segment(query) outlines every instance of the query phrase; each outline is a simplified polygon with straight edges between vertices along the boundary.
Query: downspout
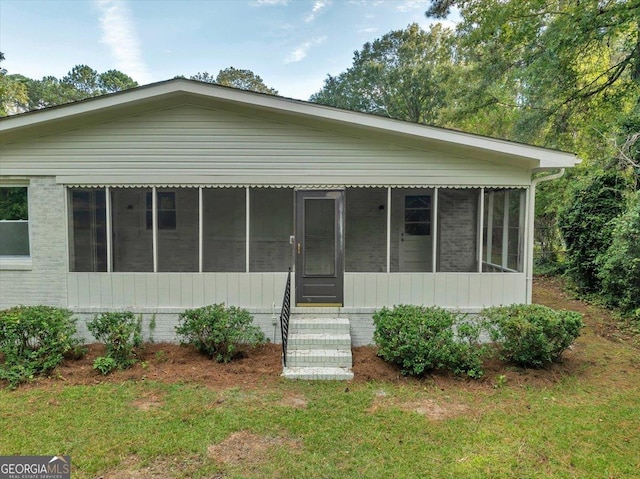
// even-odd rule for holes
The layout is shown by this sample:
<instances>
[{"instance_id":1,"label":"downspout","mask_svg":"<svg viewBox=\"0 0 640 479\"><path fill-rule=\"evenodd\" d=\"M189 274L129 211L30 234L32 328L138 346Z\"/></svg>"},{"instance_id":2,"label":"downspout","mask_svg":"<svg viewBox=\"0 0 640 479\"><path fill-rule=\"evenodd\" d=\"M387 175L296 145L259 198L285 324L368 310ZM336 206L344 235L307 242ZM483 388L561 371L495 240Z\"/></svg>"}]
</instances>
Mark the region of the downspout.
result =
<instances>
[{"instance_id":1,"label":"downspout","mask_svg":"<svg viewBox=\"0 0 640 479\"><path fill-rule=\"evenodd\" d=\"M532 299L533 271L534 234L535 204L536 187L540 183L557 179L563 176L565 172L565 168L561 168L558 173L538 177L532 180L529 195L528 209L527 242L526 287L526 303L531 305Z\"/></svg>"}]
</instances>

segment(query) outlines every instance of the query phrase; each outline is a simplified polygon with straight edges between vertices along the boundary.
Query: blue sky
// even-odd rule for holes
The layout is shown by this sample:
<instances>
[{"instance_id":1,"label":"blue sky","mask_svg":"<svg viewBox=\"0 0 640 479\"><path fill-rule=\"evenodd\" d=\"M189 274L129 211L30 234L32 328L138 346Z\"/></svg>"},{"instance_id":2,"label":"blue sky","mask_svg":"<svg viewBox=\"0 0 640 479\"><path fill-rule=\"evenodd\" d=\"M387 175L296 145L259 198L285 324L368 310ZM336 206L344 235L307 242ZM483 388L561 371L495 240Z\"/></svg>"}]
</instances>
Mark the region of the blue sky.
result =
<instances>
[{"instance_id":1,"label":"blue sky","mask_svg":"<svg viewBox=\"0 0 640 479\"><path fill-rule=\"evenodd\" d=\"M327 74L339 74L351 65L353 53L366 42L415 22L426 28L430 22L424 16L428 0L105 0L44 1L28 0L0 0L0 49L7 57L2 66L10 72L38 79L48 74L61 78L76 64L87 64L99 72L117 68L143 84L206 71L214 75L221 69L231 66L251 70L262 77L267 85L278 90L280 95L304 100L320 89Z\"/></svg>"}]
</instances>

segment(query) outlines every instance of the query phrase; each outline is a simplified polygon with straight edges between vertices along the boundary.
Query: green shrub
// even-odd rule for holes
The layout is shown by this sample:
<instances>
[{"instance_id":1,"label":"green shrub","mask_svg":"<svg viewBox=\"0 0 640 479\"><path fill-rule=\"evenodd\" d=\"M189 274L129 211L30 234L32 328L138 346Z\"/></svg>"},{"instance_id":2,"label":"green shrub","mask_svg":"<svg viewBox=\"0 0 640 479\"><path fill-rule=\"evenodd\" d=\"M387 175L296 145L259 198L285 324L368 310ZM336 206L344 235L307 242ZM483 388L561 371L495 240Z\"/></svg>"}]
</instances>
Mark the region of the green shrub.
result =
<instances>
[{"instance_id":1,"label":"green shrub","mask_svg":"<svg viewBox=\"0 0 640 479\"><path fill-rule=\"evenodd\" d=\"M46 374L62 362L65 355L78 353L80 342L75 336L76 326L71 312L65 309L46 306L18 306L0 312L0 351L4 359L0 366L0 379L8 380L10 387L15 387L20 383L32 378L37 375Z\"/></svg>"},{"instance_id":2,"label":"green shrub","mask_svg":"<svg viewBox=\"0 0 640 479\"><path fill-rule=\"evenodd\" d=\"M640 190L633 195L629 209L614 221L614 227L611 243L605 254L598 258L599 267L598 276L602 285L601 295L609 306L619 307L624 313L632 318L640 319Z\"/></svg>"},{"instance_id":3,"label":"green shrub","mask_svg":"<svg viewBox=\"0 0 640 479\"><path fill-rule=\"evenodd\" d=\"M385 307L373 315L375 328L374 340L378 347L378 355L387 361L399 366L403 373L418 376L435 369L446 369L458 374L466 374L477 379L483 375L482 360L488 349L479 345L480 327L467 321L464 316L436 307L428 307L408 305L399 305L391 309Z\"/></svg>"},{"instance_id":4,"label":"green shrub","mask_svg":"<svg viewBox=\"0 0 640 479\"><path fill-rule=\"evenodd\" d=\"M179 324L175 328L182 344L192 344L201 352L220 362L229 362L237 352L240 345L254 346L266 342L266 338L259 328L253 325L253 318L247 310L231 306L227 307L222 303L186 310L179 316Z\"/></svg>"},{"instance_id":5,"label":"green shrub","mask_svg":"<svg viewBox=\"0 0 640 479\"><path fill-rule=\"evenodd\" d=\"M91 321L87 322L87 327L96 340L105 344L106 350L106 357L112 361L102 358L97 358L93 366L104 374L114 369L126 369L136 363L136 350L142 343L142 316L135 317L132 312L107 312L95 316Z\"/></svg>"},{"instance_id":6,"label":"green shrub","mask_svg":"<svg viewBox=\"0 0 640 479\"><path fill-rule=\"evenodd\" d=\"M567 272L581 293L592 294L600 292L601 283L597 273L599 268L597 261L598 257L605 253L611 243L613 228L612 220L621 214L625 207L625 200L624 193L628 186L627 180L613 169L596 173L577 183L568 205L560 212L558 224L567 247L566 260Z\"/></svg>"},{"instance_id":7,"label":"green shrub","mask_svg":"<svg viewBox=\"0 0 640 479\"><path fill-rule=\"evenodd\" d=\"M583 326L582 317L580 313L570 311L556 310L540 305L512 305L484 309L481 314L485 319L491 337L500 352L501 358L525 367L541 367L548 363L557 360L560 356L574 341L578 337Z\"/></svg>"}]
</instances>

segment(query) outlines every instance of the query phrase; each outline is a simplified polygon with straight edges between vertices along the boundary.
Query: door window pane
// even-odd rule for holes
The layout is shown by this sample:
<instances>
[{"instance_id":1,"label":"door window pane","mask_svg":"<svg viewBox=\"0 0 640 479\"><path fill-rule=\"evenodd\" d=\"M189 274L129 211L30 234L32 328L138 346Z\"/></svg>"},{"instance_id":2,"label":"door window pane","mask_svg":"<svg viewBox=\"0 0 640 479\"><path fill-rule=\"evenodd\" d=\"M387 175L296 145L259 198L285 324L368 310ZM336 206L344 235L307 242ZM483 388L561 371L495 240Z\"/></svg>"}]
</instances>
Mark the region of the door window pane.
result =
<instances>
[{"instance_id":1,"label":"door window pane","mask_svg":"<svg viewBox=\"0 0 640 479\"><path fill-rule=\"evenodd\" d=\"M335 275L335 199L324 199L306 198L304 208L304 241L305 249L304 254L306 275L324 275L331 276Z\"/></svg>"}]
</instances>

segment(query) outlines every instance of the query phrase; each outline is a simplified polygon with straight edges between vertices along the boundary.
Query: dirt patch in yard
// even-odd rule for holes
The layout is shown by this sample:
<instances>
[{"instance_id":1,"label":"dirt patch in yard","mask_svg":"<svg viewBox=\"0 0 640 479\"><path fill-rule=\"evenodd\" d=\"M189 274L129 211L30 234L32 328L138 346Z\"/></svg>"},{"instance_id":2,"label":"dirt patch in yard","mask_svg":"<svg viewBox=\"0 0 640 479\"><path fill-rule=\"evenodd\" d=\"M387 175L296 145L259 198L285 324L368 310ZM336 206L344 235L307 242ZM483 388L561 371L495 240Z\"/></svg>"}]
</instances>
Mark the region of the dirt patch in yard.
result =
<instances>
[{"instance_id":1,"label":"dirt patch in yard","mask_svg":"<svg viewBox=\"0 0 640 479\"><path fill-rule=\"evenodd\" d=\"M268 460L271 451L278 447L285 446L289 449L294 449L299 447L296 441L291 440L276 436L275 437L261 436L248 431L240 431L232 434L220 443L209 446L208 451L210 457L218 462L227 465L237 465L241 464L245 466L259 464Z\"/></svg>"},{"instance_id":2,"label":"dirt patch in yard","mask_svg":"<svg viewBox=\"0 0 640 479\"><path fill-rule=\"evenodd\" d=\"M404 377L398 368L383 361L377 356L375 347L353 347L354 382L382 381L393 383L415 383L444 390L451 387L464 387L471 390L500 387L504 385L531 387L547 387L570 376L580 377L585 374L598 374L599 369L592 366L614 360L620 362L620 368L640 369L640 355L631 355L631 359L610 357L609 341L631 343L628 336L617 328L615 321L607 310L574 299L564 292L560 281L552 278L537 278L534 283L534 301L558 309L569 309L581 312L587 326L572 348L564 353L560 361L540 370L515 368L495 359L485 362L485 376L479 381L442 372L437 372L420 379ZM221 389L237 388L250 389L264 388L282 381L281 344L269 344L245 351L232 362L225 364L218 363L201 354L193 347L164 343L147 344L139 353L139 362L130 369L103 376L93 368L94 359L104 354L104 346L97 344L88 345L88 353L81 359L67 360L53 372L50 378L41 378L20 387L39 387L64 384L83 385L151 380L166 383L197 383ZM281 404L291 407L305 408L306 398L284 397ZM137 407L150 409L161 405L162 398L142 398Z\"/></svg>"},{"instance_id":3,"label":"dirt patch in yard","mask_svg":"<svg viewBox=\"0 0 640 479\"><path fill-rule=\"evenodd\" d=\"M159 457L144 464L136 454L123 459L118 468L110 471L106 474L100 476L96 479L155 479L182 478L196 470L202 465L203 461L198 456L177 458L166 456Z\"/></svg>"},{"instance_id":4,"label":"dirt patch in yard","mask_svg":"<svg viewBox=\"0 0 640 479\"><path fill-rule=\"evenodd\" d=\"M436 400L432 398L418 398L406 401L399 401L395 398L390 397L383 391L379 391L376 395L372 405L367 411L374 415L377 411L392 408L397 408L403 411L414 412L427 418L436 421L448 419L460 416L469 412L470 408L469 406L457 402L451 398L444 398L441 400Z\"/></svg>"}]
</instances>

